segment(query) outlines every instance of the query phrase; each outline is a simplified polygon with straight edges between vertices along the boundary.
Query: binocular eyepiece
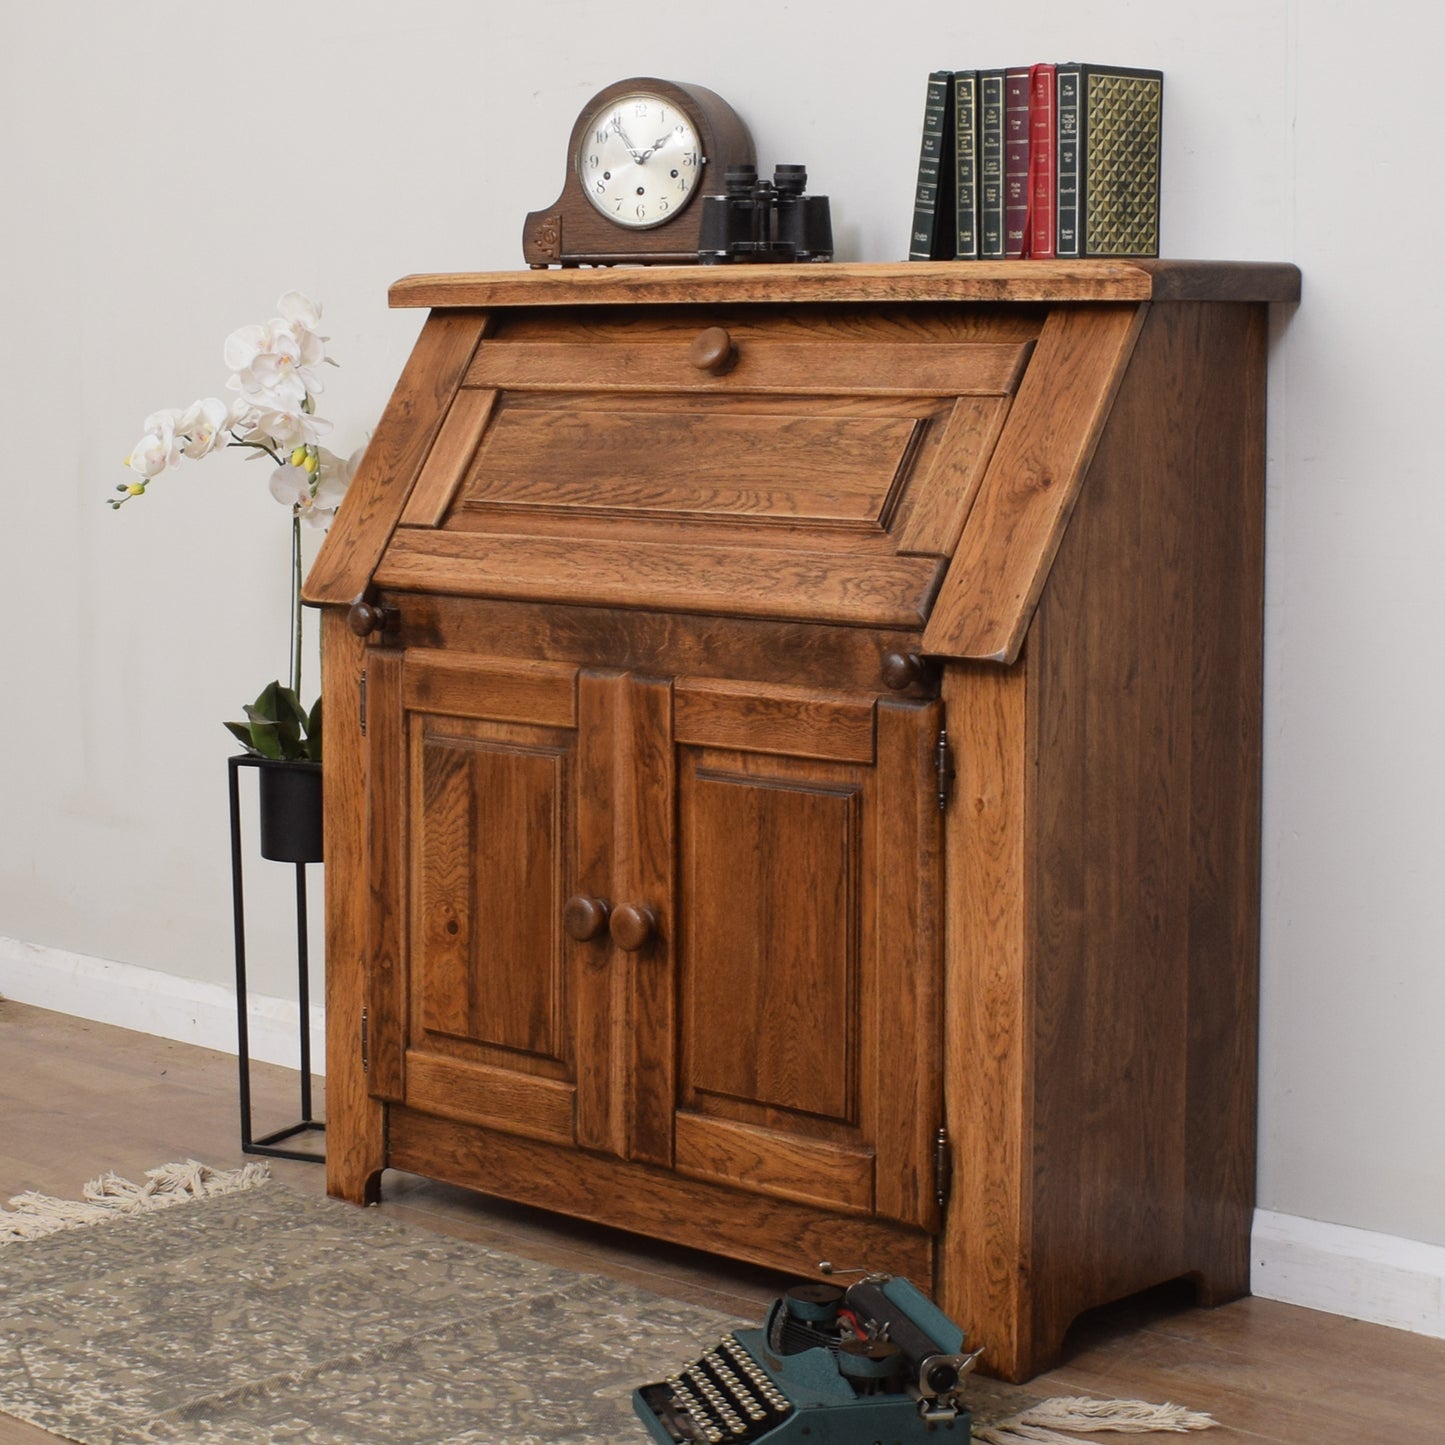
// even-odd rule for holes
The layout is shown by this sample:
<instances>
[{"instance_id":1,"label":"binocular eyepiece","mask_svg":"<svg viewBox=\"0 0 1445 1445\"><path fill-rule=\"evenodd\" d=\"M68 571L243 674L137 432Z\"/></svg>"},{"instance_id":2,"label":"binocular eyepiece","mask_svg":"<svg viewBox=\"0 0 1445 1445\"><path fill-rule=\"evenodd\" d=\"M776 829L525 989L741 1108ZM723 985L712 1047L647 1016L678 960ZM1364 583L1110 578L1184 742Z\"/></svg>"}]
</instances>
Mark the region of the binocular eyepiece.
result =
<instances>
[{"instance_id":1,"label":"binocular eyepiece","mask_svg":"<svg viewBox=\"0 0 1445 1445\"><path fill-rule=\"evenodd\" d=\"M726 193L703 196L699 238L699 259L701 263L827 261L833 254L830 210L827 196L806 196L807 173L803 165L777 165L772 180L759 179L755 165L740 165L726 171Z\"/></svg>"}]
</instances>

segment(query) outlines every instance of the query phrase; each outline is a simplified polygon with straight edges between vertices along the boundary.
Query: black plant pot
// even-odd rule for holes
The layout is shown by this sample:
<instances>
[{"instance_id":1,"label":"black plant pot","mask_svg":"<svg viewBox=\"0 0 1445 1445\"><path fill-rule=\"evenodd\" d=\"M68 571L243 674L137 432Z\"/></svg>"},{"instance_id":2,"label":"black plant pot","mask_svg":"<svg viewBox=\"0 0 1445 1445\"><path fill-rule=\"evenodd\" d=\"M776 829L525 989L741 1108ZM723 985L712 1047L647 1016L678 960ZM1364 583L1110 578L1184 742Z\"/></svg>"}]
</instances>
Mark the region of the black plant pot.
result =
<instances>
[{"instance_id":1,"label":"black plant pot","mask_svg":"<svg viewBox=\"0 0 1445 1445\"><path fill-rule=\"evenodd\" d=\"M259 764L259 822L261 855L270 860L295 863L314 863L323 860L323 808L322 765L317 762L266 759Z\"/></svg>"}]
</instances>

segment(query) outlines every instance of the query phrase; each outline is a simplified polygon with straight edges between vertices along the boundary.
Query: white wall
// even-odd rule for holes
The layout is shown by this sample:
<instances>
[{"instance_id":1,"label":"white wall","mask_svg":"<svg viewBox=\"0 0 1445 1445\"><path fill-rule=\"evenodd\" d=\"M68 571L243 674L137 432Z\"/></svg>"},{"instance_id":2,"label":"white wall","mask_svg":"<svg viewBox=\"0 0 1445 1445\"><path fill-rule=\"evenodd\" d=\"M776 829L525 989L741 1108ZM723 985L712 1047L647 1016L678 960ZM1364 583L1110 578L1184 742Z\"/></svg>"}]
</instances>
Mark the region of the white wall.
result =
<instances>
[{"instance_id":1,"label":"white wall","mask_svg":"<svg viewBox=\"0 0 1445 1445\"><path fill-rule=\"evenodd\" d=\"M628 73L696 80L729 97L751 125L763 164L798 159L832 202L841 259L898 260L906 244L924 78L931 67L1079 57L1156 65L1166 70L1165 254L1293 260L1304 269L1304 304L1277 322L1271 376L1260 1204L1272 1210L1445 1245L1444 919L1445 683L1439 634L1445 603L1436 354L1441 331L1438 59L1442 22L1417 5L1224 0L1207 7L1114 0L971 8L935 0L620 7L554 0L504 7L449 0L211 3L207 0L140 0L111 5L10 5L0 27L0 447L0 571L7 681L0 713L0 936L223 984L231 957L223 718L285 666L286 514L264 493L264 473L228 456L166 477L117 516L103 505L145 415L221 386L220 340L295 285L323 299L336 356L326 402L341 439L356 439L381 407L420 321L384 308L387 283L406 272L516 267L523 215L556 197L571 118L593 92ZM253 964L263 991L286 991L288 879L276 869L273 930L253 929Z\"/></svg>"}]
</instances>

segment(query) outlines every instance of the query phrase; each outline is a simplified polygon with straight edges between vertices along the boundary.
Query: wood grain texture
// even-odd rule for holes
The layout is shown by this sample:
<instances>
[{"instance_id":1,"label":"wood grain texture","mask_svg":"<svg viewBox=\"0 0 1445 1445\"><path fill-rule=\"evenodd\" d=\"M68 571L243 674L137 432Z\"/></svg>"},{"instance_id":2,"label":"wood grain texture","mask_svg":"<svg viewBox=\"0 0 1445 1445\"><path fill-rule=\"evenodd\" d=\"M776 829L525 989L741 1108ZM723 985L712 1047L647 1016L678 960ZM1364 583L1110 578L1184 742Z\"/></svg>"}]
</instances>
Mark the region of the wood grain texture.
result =
<instances>
[{"instance_id":1,"label":"wood grain texture","mask_svg":"<svg viewBox=\"0 0 1445 1445\"><path fill-rule=\"evenodd\" d=\"M573 659L587 666L608 666L654 674L676 673L686 677L749 678L786 687L851 692L878 690L883 678L882 659L891 651L906 651L916 646L917 634L899 630L825 626L760 619L665 613L640 609L594 607L567 609L539 603L419 595L406 597L401 640L436 650L527 659Z\"/></svg>"},{"instance_id":2,"label":"wood grain texture","mask_svg":"<svg viewBox=\"0 0 1445 1445\"><path fill-rule=\"evenodd\" d=\"M924 650L937 655L1012 663L1016 658L1144 316L1141 307L1058 307L1051 312L980 489L924 633Z\"/></svg>"},{"instance_id":3,"label":"wood grain texture","mask_svg":"<svg viewBox=\"0 0 1445 1445\"><path fill-rule=\"evenodd\" d=\"M392 307L558 306L674 303L706 299L713 303L868 302L997 302L1147 301L1157 293L1173 299L1291 302L1299 299L1300 275L1294 265L1141 260L1115 261L955 262L941 263L770 265L419 275L399 279L389 290Z\"/></svg>"},{"instance_id":4,"label":"wood grain texture","mask_svg":"<svg viewBox=\"0 0 1445 1445\"><path fill-rule=\"evenodd\" d=\"M653 1168L490 1131L471 1129L404 1109L396 1109L391 1120L392 1161L396 1168L429 1172L499 1197L610 1223L659 1240L667 1240L805 1276L814 1276L817 1261L867 1259L876 1269L926 1279L932 1247L927 1234L871 1219L818 1209L805 1204L686 1179L672 1171Z\"/></svg>"},{"instance_id":5,"label":"wood grain texture","mask_svg":"<svg viewBox=\"0 0 1445 1445\"><path fill-rule=\"evenodd\" d=\"M360 676L366 651L364 643L349 631L343 610L329 609L321 616L323 709L327 720L324 789L324 849L331 878L349 880L350 886L332 885L325 894L327 1093L333 1107L326 1134L326 1171L328 1192L357 1204L375 1202L385 1161L383 1108L370 1094L362 1060L362 1010L367 1006L368 894L360 882L367 877L367 838L364 802L366 790L366 746L360 723Z\"/></svg>"},{"instance_id":6,"label":"wood grain texture","mask_svg":"<svg viewBox=\"0 0 1445 1445\"><path fill-rule=\"evenodd\" d=\"M467 468L488 424L496 398L496 391L464 389L456 393L400 518L400 525L434 528L441 525L466 474Z\"/></svg>"},{"instance_id":7,"label":"wood grain texture","mask_svg":"<svg viewBox=\"0 0 1445 1445\"><path fill-rule=\"evenodd\" d=\"M613 344L489 341L480 346L466 376L466 386L529 391L621 391L747 395L752 393L946 396L1011 394L1028 356L1028 344L979 342L963 344L932 340L917 344L876 342L840 347L823 342L797 342L764 337L739 343L735 365L718 375L693 365L682 343Z\"/></svg>"},{"instance_id":8,"label":"wood grain texture","mask_svg":"<svg viewBox=\"0 0 1445 1445\"><path fill-rule=\"evenodd\" d=\"M522 1075L510 1070L441 1057L421 1050L407 1054L406 1067L408 1107L464 1124L496 1127L517 1135L570 1145L575 1142L574 1115L574 1087L565 1081Z\"/></svg>"},{"instance_id":9,"label":"wood grain texture","mask_svg":"<svg viewBox=\"0 0 1445 1445\"><path fill-rule=\"evenodd\" d=\"M675 731L678 742L748 751L872 763L875 755L874 698L867 696L848 697L825 691L752 684L745 691L723 679L680 678L675 690Z\"/></svg>"},{"instance_id":10,"label":"wood grain texture","mask_svg":"<svg viewBox=\"0 0 1445 1445\"><path fill-rule=\"evenodd\" d=\"M936 1230L941 1222L932 1163L936 1132L943 1122L943 976L942 972L943 890L942 814L936 803L935 749L943 714L939 704L887 701L877 706L878 805L875 821L875 993L863 1006L876 1019L877 1047L875 1069L877 1179L875 1207L884 1216Z\"/></svg>"},{"instance_id":11,"label":"wood grain texture","mask_svg":"<svg viewBox=\"0 0 1445 1445\"><path fill-rule=\"evenodd\" d=\"M575 667L530 659L509 661L457 653L441 649L411 648L407 650L402 689L402 704L408 709L427 713L568 728L576 726Z\"/></svg>"},{"instance_id":12,"label":"wood grain texture","mask_svg":"<svg viewBox=\"0 0 1445 1445\"><path fill-rule=\"evenodd\" d=\"M862 986L863 777L856 768L833 769L789 759L750 760L747 756L710 750L685 756L679 798L683 1100L747 1119L759 1105L779 1130L828 1119L852 1128L860 1125L858 991Z\"/></svg>"},{"instance_id":13,"label":"wood grain texture","mask_svg":"<svg viewBox=\"0 0 1445 1445\"><path fill-rule=\"evenodd\" d=\"M676 1120L676 1168L680 1175L747 1189L752 1192L854 1214L874 1213L874 1151L769 1131L744 1123L683 1113Z\"/></svg>"},{"instance_id":14,"label":"wood grain texture","mask_svg":"<svg viewBox=\"0 0 1445 1445\"><path fill-rule=\"evenodd\" d=\"M954 800L945 817L945 845L952 865L945 870L944 1033L944 1089L953 1158L953 1190L938 1251L935 1284L943 1308L971 1321L970 1334L985 1345L988 1372L1015 1380L1030 1375L1036 1351L1029 1308L1034 1284L1031 1250L1033 1174L1037 1164L1032 1145L1033 1076L1031 958L1025 887L1028 847L1026 732L1028 698L1023 670L972 665L947 670L942 688L955 774Z\"/></svg>"},{"instance_id":15,"label":"wood grain texture","mask_svg":"<svg viewBox=\"0 0 1445 1445\"><path fill-rule=\"evenodd\" d=\"M1259 436L1263 319L1252 307L1154 306L1059 554L1027 651L1036 779L1034 794L1034 1138L1046 1166L1035 1175L1032 1320L1036 1367L1054 1358L1069 1322L1084 1308L1187 1274L1215 1301L1247 1290L1254 1165L1255 1028L1258 914L1258 789L1263 477Z\"/></svg>"},{"instance_id":16,"label":"wood grain texture","mask_svg":"<svg viewBox=\"0 0 1445 1445\"><path fill-rule=\"evenodd\" d=\"M897 531L896 542L900 552L952 556L1008 415L1010 403L1006 398L960 398L955 404L945 426L937 457L925 473L922 468L912 490L918 494L905 524Z\"/></svg>"},{"instance_id":17,"label":"wood grain texture","mask_svg":"<svg viewBox=\"0 0 1445 1445\"><path fill-rule=\"evenodd\" d=\"M919 425L913 418L702 411L659 408L653 411L504 410L490 431L465 484L460 504L467 509L540 508L630 516L728 518L739 522L785 520L881 529L888 501L914 445Z\"/></svg>"},{"instance_id":18,"label":"wood grain texture","mask_svg":"<svg viewBox=\"0 0 1445 1445\"><path fill-rule=\"evenodd\" d=\"M369 1058L368 1085L374 1098L395 1102L404 1098L405 1024L408 1000L406 963L408 811L406 730L401 698L403 661L398 650L372 647L366 655L367 736L365 793L367 930L366 955Z\"/></svg>"},{"instance_id":19,"label":"wood grain texture","mask_svg":"<svg viewBox=\"0 0 1445 1445\"><path fill-rule=\"evenodd\" d=\"M440 312L428 318L375 430L343 503L344 520L335 522L306 578L302 596L308 603L348 606L368 586L376 565L404 509L413 486L440 429L487 322L485 314L469 310Z\"/></svg>"},{"instance_id":20,"label":"wood grain texture","mask_svg":"<svg viewBox=\"0 0 1445 1445\"><path fill-rule=\"evenodd\" d=\"M614 957L614 966L626 981L625 1003L614 1019L614 1048L626 1074L628 1158L666 1168L673 1160L673 1122L677 1094L676 1071L677 993L675 982L675 870L677 862L674 753L672 731L672 694L670 681L628 675L624 681L624 706L614 744L613 766L617 772L614 820L614 896L617 904L646 909L656 922L646 946Z\"/></svg>"},{"instance_id":21,"label":"wood grain texture","mask_svg":"<svg viewBox=\"0 0 1445 1445\"><path fill-rule=\"evenodd\" d=\"M767 547L690 546L680 541L632 541L624 548L580 549L574 539L478 533L432 533L410 530L397 534L373 578L381 588L593 605L726 611L733 614L905 627L923 623L941 568L936 558L859 557Z\"/></svg>"},{"instance_id":22,"label":"wood grain texture","mask_svg":"<svg viewBox=\"0 0 1445 1445\"><path fill-rule=\"evenodd\" d=\"M1190 1266L1204 1302L1216 1305L1249 1292L1249 1235L1254 1199L1258 1041L1253 1022L1258 1012L1265 523L1265 380L1269 321L1261 308L1235 308L1198 333L1181 326L1171 351L1199 368L1198 393L1209 400L1192 435L1204 443L1194 462L1201 474L1193 517L1193 630L1189 681L1191 710L1189 932L1190 1018L1186 1126L1185 1229L1199 1243Z\"/></svg>"},{"instance_id":23,"label":"wood grain texture","mask_svg":"<svg viewBox=\"0 0 1445 1445\"><path fill-rule=\"evenodd\" d=\"M629 1013L627 972L604 927L594 940L564 942L571 958L572 1028L575 1041L576 1131L580 1146L626 1158L630 1132L627 1057L620 1034ZM580 672L577 683L578 739L578 780L573 846L575 861L574 888L577 893L602 900L610 908L620 900L616 842L619 811L627 805L617 794L625 781L617 773L618 738L624 722L625 678L615 670L589 669Z\"/></svg>"}]
</instances>

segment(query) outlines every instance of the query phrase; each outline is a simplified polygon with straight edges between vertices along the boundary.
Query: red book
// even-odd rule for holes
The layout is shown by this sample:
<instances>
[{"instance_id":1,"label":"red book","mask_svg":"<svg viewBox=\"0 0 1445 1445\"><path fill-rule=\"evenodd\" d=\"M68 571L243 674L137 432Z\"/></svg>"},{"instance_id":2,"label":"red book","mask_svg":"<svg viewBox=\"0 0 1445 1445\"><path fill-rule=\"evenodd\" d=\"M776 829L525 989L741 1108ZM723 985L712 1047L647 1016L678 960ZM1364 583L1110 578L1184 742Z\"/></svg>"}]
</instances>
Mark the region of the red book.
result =
<instances>
[{"instance_id":1,"label":"red book","mask_svg":"<svg viewBox=\"0 0 1445 1445\"><path fill-rule=\"evenodd\" d=\"M1028 237L1025 255L1040 259L1050 259L1056 256L1056 221L1057 139L1055 93L1056 65L1049 63L1030 67L1030 117Z\"/></svg>"}]
</instances>

